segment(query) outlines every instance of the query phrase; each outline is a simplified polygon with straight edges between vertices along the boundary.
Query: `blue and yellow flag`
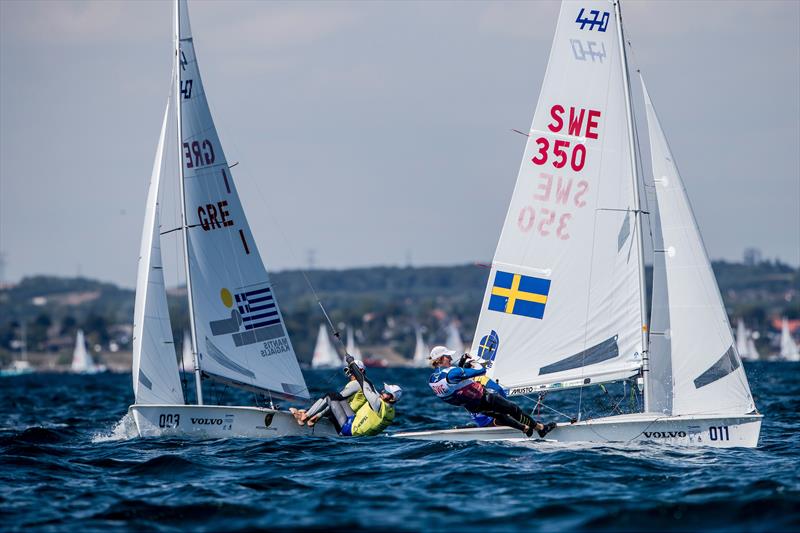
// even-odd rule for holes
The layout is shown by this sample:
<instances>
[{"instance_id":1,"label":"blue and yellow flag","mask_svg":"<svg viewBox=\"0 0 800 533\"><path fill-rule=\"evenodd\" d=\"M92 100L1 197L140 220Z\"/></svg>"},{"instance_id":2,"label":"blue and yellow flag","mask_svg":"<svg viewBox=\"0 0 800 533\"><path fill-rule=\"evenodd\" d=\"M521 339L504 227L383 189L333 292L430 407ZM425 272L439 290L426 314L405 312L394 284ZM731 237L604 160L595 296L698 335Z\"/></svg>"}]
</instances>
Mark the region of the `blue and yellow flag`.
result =
<instances>
[{"instance_id":1,"label":"blue and yellow flag","mask_svg":"<svg viewBox=\"0 0 800 533\"><path fill-rule=\"evenodd\" d=\"M551 281L546 279L506 272L497 270L488 305L489 310L534 318L542 319L548 298Z\"/></svg>"}]
</instances>

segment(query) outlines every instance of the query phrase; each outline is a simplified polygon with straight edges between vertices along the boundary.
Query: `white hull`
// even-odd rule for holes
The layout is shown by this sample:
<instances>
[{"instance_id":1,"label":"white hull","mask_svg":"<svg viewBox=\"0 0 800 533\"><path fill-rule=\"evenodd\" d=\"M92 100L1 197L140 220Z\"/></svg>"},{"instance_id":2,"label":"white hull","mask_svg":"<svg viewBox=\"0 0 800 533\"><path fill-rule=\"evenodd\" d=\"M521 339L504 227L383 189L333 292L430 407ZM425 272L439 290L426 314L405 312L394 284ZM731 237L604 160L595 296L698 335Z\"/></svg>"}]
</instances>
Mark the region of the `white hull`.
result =
<instances>
[{"instance_id":1,"label":"white hull","mask_svg":"<svg viewBox=\"0 0 800 533\"><path fill-rule=\"evenodd\" d=\"M756 448L758 443L762 418L759 414L735 416L713 415L701 415L668 417L649 414L633 414L601 418L570 424L560 424L546 436L546 441L569 443L649 443L656 442L681 446L699 446L723 448L736 447ZM397 433L393 437L439 441L507 441L514 442L539 440L538 437L529 439L517 430L506 427L488 427L417 432Z\"/></svg>"},{"instance_id":2,"label":"white hull","mask_svg":"<svg viewBox=\"0 0 800 533\"><path fill-rule=\"evenodd\" d=\"M199 405L131 405L128 410L135 422L138 434L142 437L152 437L173 436L197 438L228 438L235 437L268 439L287 436L337 436L335 429L329 421L323 419L313 427L300 426L289 412L257 407Z\"/></svg>"}]
</instances>

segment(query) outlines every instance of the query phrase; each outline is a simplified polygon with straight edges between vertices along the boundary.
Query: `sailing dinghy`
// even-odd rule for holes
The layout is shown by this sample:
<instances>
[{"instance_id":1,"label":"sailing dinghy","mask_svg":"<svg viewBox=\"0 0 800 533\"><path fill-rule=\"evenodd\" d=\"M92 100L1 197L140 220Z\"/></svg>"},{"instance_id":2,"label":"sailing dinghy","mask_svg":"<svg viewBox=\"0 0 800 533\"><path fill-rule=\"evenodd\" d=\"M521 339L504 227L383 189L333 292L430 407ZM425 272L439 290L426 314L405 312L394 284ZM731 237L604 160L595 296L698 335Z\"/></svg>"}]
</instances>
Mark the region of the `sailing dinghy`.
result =
<instances>
[{"instance_id":1,"label":"sailing dinghy","mask_svg":"<svg viewBox=\"0 0 800 533\"><path fill-rule=\"evenodd\" d=\"M133 341L133 386L136 403L128 408L140 436L256 437L269 438L290 435L337 435L327 419L310 428L298 425L290 412L254 406L205 405L201 383L211 380L256 393L271 398L309 399L308 391L267 274L241 203L214 124L200 76L185 0L176 0L173 86L164 117L149 188L138 268ZM182 232L190 321L190 341L197 405L186 405L180 378L167 304L161 254L159 215L159 194L170 107L174 110L181 198Z\"/></svg>"},{"instance_id":2,"label":"sailing dinghy","mask_svg":"<svg viewBox=\"0 0 800 533\"><path fill-rule=\"evenodd\" d=\"M325 324L320 324L320 326L312 357L311 366L314 369L324 369L341 368L343 365L338 353L330 340Z\"/></svg>"},{"instance_id":3,"label":"sailing dinghy","mask_svg":"<svg viewBox=\"0 0 800 533\"><path fill-rule=\"evenodd\" d=\"M717 285L680 176L646 90L645 97L657 205L641 207L636 136L619 2L605 0L563 1L549 61L512 199L493 261L471 352L490 361L488 374L512 396L538 394L633 379L643 398L641 411L581 420L580 402L576 423L559 424L546 438L557 442L649 442L718 447L756 447L763 417L757 413ZM399 437L432 440L527 440L516 430L504 426L395 434ZM654 276L651 323L647 324L642 223L646 216L652 229Z\"/></svg>"}]
</instances>

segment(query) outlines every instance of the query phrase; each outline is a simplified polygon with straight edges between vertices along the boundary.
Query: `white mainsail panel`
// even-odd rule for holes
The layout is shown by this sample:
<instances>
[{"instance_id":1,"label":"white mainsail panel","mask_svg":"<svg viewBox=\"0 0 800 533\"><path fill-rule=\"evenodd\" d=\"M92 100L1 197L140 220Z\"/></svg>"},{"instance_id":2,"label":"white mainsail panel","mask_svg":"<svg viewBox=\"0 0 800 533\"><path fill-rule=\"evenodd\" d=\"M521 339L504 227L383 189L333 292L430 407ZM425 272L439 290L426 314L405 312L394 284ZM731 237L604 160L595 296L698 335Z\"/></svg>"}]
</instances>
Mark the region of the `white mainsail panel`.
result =
<instances>
[{"instance_id":1,"label":"white mainsail panel","mask_svg":"<svg viewBox=\"0 0 800 533\"><path fill-rule=\"evenodd\" d=\"M672 395L672 414L738 414L750 412L755 409L746 376L735 346L729 322L707 254L680 176L649 96L642 80L646 109L653 169L663 241L663 251L668 293L669 329L663 333L670 341L673 380Z\"/></svg>"},{"instance_id":2,"label":"white mainsail panel","mask_svg":"<svg viewBox=\"0 0 800 533\"><path fill-rule=\"evenodd\" d=\"M352 328L348 327L347 330L347 337L346 350L348 354L352 356L356 360L360 361L363 359L361 351L358 347L355 342L354 333Z\"/></svg>"},{"instance_id":3,"label":"white mainsail panel","mask_svg":"<svg viewBox=\"0 0 800 533\"><path fill-rule=\"evenodd\" d=\"M214 378L248 388L274 391L288 395L308 397L307 389L268 276L246 218L209 109L196 59L185 0L179 0L180 21L178 66L181 108L181 154L183 169L188 232L188 256L197 345L202 372Z\"/></svg>"},{"instance_id":4,"label":"white mainsail panel","mask_svg":"<svg viewBox=\"0 0 800 533\"><path fill-rule=\"evenodd\" d=\"M430 366L429 356L430 350L424 340L421 329L418 325L415 329L415 347L414 356L412 361L414 366L419 367L425 367Z\"/></svg>"},{"instance_id":5,"label":"white mainsail panel","mask_svg":"<svg viewBox=\"0 0 800 533\"><path fill-rule=\"evenodd\" d=\"M139 257L134 317L132 372L134 394L137 404L184 404L184 398L179 377L164 280L160 243L158 204L163 153L169 110L169 102L165 111L149 187Z\"/></svg>"},{"instance_id":6,"label":"white mainsail panel","mask_svg":"<svg viewBox=\"0 0 800 533\"><path fill-rule=\"evenodd\" d=\"M790 332L788 321L785 316L782 320L782 327L780 343L780 359L787 361L800 361L800 351Z\"/></svg>"},{"instance_id":7,"label":"white mainsail panel","mask_svg":"<svg viewBox=\"0 0 800 533\"><path fill-rule=\"evenodd\" d=\"M626 90L614 5L607 1L563 2L547 68L520 170L491 270L471 351L491 361L490 374L512 393L524 393L544 385L569 386L621 378L634 374L641 366L643 316L641 306L639 237L636 233L635 190L627 120Z\"/></svg>"}]
</instances>

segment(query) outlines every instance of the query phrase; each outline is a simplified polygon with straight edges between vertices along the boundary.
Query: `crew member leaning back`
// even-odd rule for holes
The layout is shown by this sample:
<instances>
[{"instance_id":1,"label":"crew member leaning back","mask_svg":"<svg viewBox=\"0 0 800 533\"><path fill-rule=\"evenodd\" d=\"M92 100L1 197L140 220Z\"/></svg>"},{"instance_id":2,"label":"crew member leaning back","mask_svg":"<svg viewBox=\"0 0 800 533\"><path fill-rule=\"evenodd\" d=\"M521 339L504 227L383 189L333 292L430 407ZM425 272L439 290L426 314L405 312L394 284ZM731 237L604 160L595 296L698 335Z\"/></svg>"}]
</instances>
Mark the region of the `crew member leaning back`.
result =
<instances>
[{"instance_id":1,"label":"crew member leaning back","mask_svg":"<svg viewBox=\"0 0 800 533\"><path fill-rule=\"evenodd\" d=\"M463 407L473 414L479 413L495 418L497 425L505 425L518 429L530 437L535 430L542 438L555 427L555 423L542 424L524 413L518 405L506 399L496 391L486 387L474 379L486 374L486 368L465 354L460 363L466 367L452 365L456 352L444 346L436 346L431 350L429 358L434 371L429 380L429 385L440 399L450 404Z\"/></svg>"}]
</instances>

